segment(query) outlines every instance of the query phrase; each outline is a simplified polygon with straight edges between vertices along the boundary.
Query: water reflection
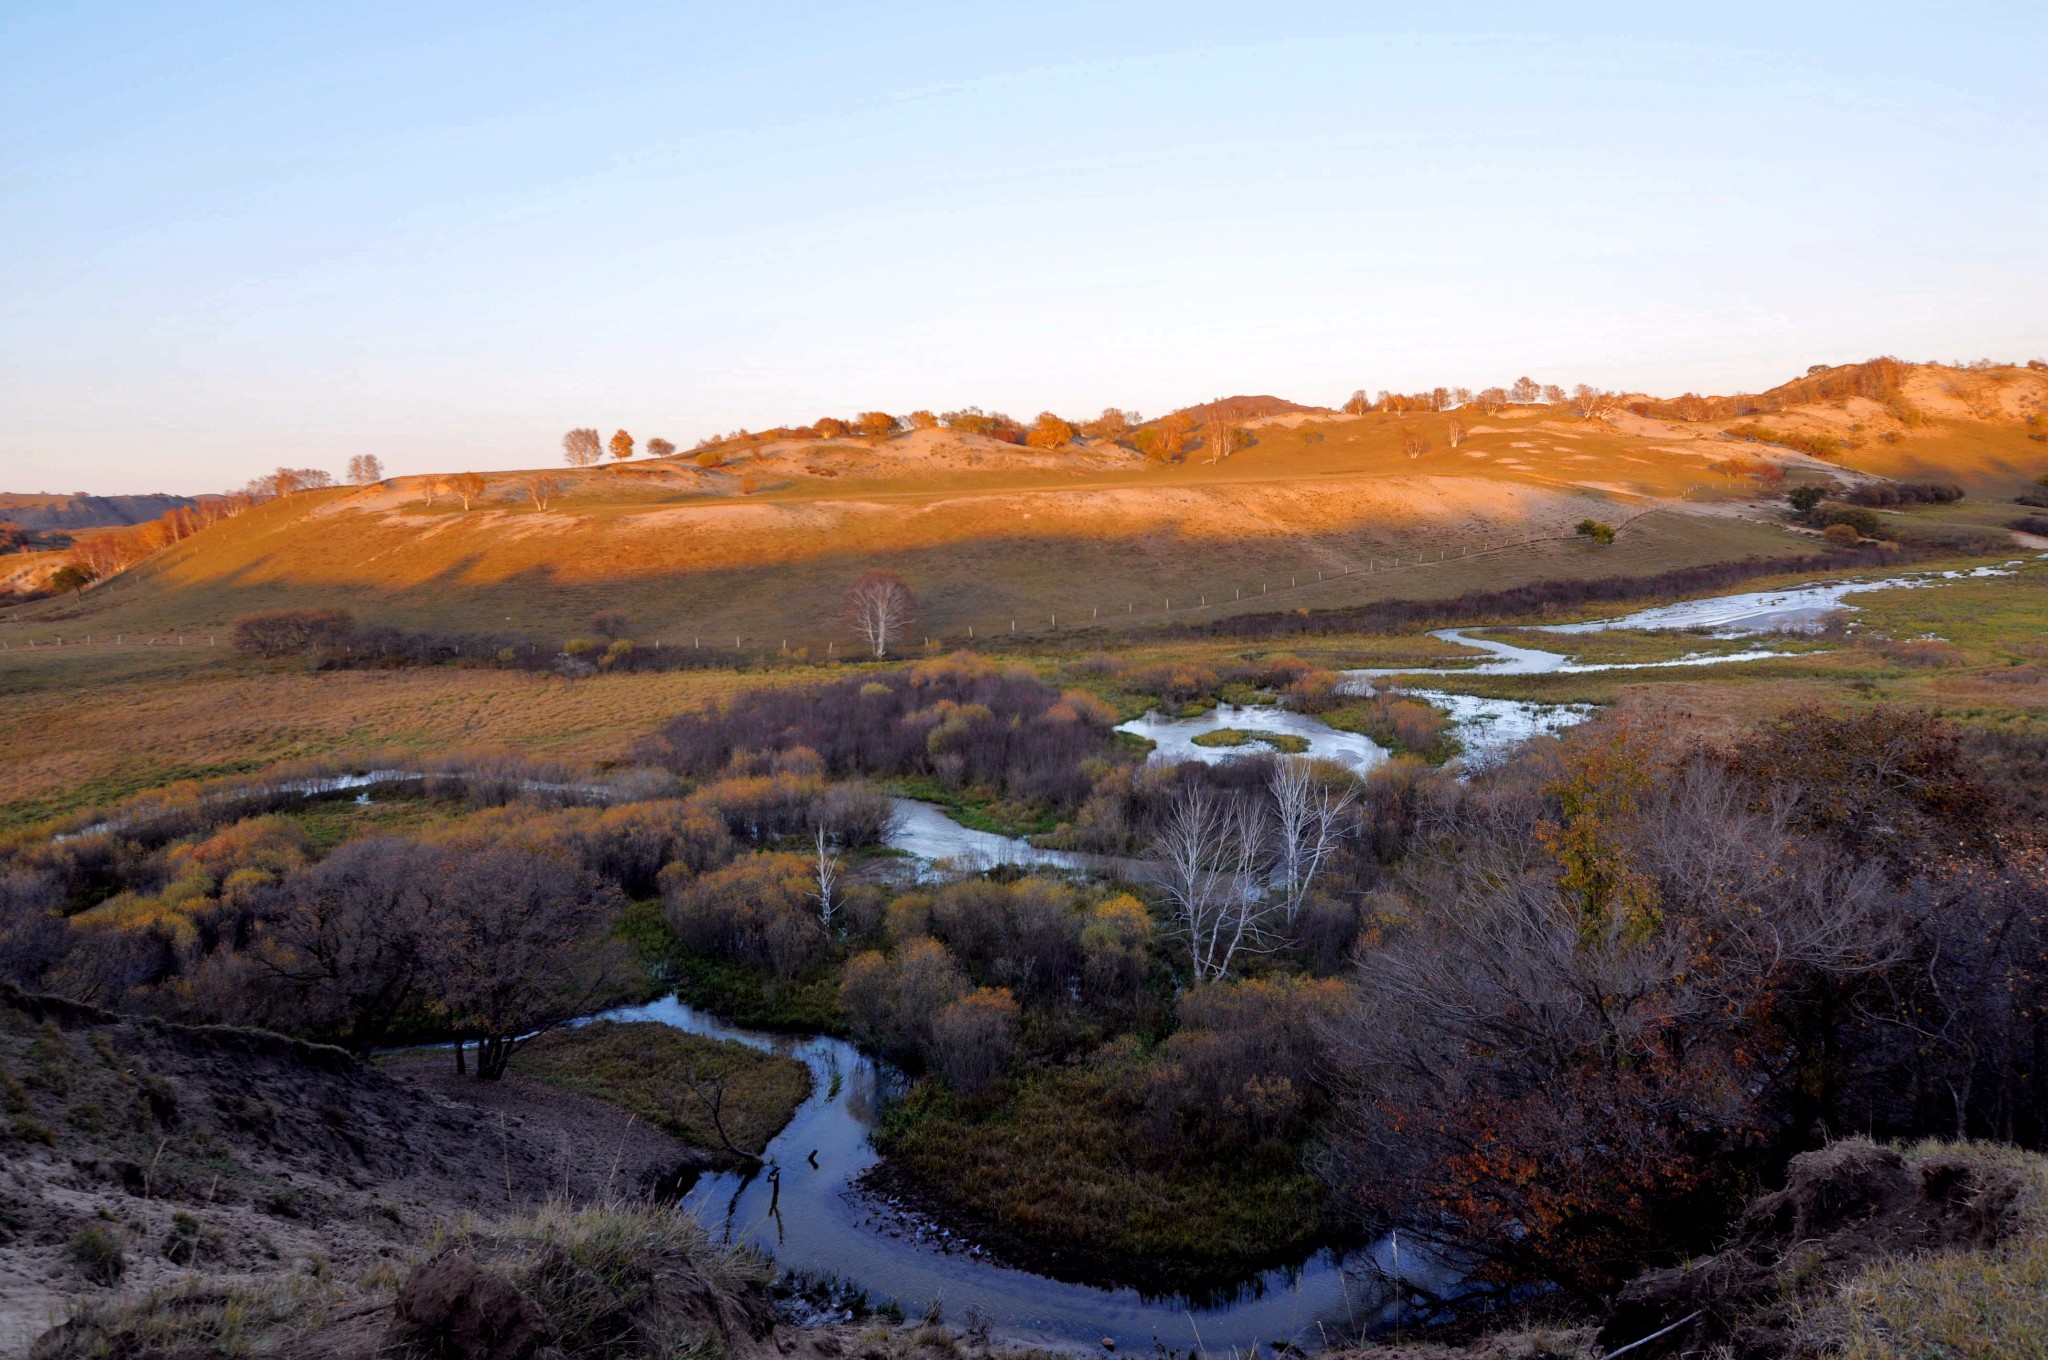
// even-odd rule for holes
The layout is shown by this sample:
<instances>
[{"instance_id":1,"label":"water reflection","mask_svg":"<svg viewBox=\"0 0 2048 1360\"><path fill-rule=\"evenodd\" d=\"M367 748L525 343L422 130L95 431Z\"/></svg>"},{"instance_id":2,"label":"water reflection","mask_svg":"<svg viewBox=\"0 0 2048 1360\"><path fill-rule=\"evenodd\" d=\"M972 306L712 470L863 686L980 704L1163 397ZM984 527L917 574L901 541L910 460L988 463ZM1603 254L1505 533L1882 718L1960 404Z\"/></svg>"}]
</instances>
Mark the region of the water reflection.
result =
<instances>
[{"instance_id":1,"label":"water reflection","mask_svg":"<svg viewBox=\"0 0 2048 1360\"><path fill-rule=\"evenodd\" d=\"M1186 1289L1159 1295L1065 1280L997 1264L976 1242L856 1189L858 1178L879 1160L868 1139L884 1099L901 1085L901 1075L845 1042L825 1037L775 1035L738 1028L670 998L600 1018L659 1023L796 1057L812 1070L813 1089L784 1129L768 1145L759 1171L706 1173L684 1195L684 1203L722 1240L770 1249L784 1268L839 1277L915 1315L936 1301L955 1320L977 1311L1003 1336L1040 1344L1093 1346L1106 1336L1118 1345L1215 1351L1286 1342L1310 1349L1374 1317L1387 1300L1369 1271L1351 1276L1339 1256L1327 1250L1288 1268L1263 1271L1209 1290ZM1402 1268L1413 1282L1436 1293L1450 1288L1450 1273L1412 1252ZM1360 1256L1368 1266L1383 1262L1387 1252L1376 1246Z\"/></svg>"}]
</instances>

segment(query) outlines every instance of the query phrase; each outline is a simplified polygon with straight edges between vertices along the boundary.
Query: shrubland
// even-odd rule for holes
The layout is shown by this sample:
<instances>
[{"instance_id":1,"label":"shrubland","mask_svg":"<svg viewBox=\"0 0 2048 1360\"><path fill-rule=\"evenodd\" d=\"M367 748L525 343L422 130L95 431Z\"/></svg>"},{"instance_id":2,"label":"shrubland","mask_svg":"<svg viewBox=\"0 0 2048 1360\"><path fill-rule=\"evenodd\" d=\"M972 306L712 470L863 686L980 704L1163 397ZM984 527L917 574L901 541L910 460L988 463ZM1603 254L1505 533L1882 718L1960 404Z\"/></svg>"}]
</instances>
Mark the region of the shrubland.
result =
<instances>
[{"instance_id":1,"label":"shrubland","mask_svg":"<svg viewBox=\"0 0 2048 1360\"><path fill-rule=\"evenodd\" d=\"M1604 722L1476 771L1396 757L1364 777L1254 753L1215 766L1147 764L1110 730L1119 713L1266 698L1432 738L1399 696L1349 699L1312 659L1207 649L1198 661L1080 656L1049 673L964 655L742 694L659 724L638 747L639 766L602 772L502 758L416 762L358 806L307 766L132 800L8 842L0 868L0 955L20 983L178 1019L259 1023L357 1049L437 1038L475 1047L479 1075L495 1076L525 1034L666 985L751 1022L845 1032L909 1076L880 1129L889 1187L972 1224L1017 1259L1132 1279L1213 1277L1392 1223L1472 1262L1480 1278L1598 1298L1642 1265L1710 1247L1741 1201L1838 1130L2040 1141L2047 1123L2037 1074L2044 884L2036 744L1900 709L1793 710L1716 743ZM1049 827L1046 842L1123 858L1128 883L1010 872L922 876L884 852L893 810L878 785L916 788ZM578 1050L557 1031L526 1050L575 1080ZM609 1093L653 1110L680 1087L619 1079Z\"/></svg>"}]
</instances>

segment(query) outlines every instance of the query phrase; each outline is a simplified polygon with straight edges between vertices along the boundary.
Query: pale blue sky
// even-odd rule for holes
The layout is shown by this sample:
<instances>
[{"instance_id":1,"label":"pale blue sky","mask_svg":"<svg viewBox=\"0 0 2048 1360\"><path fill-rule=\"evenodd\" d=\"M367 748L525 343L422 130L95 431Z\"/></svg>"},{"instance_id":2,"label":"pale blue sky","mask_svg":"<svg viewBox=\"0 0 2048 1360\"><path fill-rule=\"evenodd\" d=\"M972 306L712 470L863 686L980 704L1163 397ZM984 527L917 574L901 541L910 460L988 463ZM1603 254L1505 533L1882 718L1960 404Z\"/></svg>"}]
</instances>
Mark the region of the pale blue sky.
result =
<instances>
[{"instance_id":1,"label":"pale blue sky","mask_svg":"<svg viewBox=\"0 0 2048 1360\"><path fill-rule=\"evenodd\" d=\"M2048 5L1685 6L1217 5L1181 2L1108 5L8 5L0 11L0 490L217 490L279 463L340 469L351 452L378 452L392 472L554 463L562 429L585 424L675 439L875 408L1163 409L1238 390L1335 403L1352 389L1537 379L1655 390L1761 388L1822 360L2048 355Z\"/></svg>"}]
</instances>

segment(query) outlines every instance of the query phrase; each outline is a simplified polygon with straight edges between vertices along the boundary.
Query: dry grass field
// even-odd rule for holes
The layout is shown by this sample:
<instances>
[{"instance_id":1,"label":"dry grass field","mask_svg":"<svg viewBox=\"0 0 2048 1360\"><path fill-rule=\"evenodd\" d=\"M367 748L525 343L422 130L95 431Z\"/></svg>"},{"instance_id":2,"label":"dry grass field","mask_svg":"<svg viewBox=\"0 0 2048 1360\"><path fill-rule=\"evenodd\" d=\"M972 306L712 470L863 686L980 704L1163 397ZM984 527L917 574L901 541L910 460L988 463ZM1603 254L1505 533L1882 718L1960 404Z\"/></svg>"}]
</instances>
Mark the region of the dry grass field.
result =
<instances>
[{"instance_id":1,"label":"dry grass field","mask_svg":"<svg viewBox=\"0 0 2048 1360\"><path fill-rule=\"evenodd\" d=\"M1250 444L1225 460L1158 465L1107 441L1046 452L936 429L879 440L749 440L694 454L559 474L566 487L544 512L525 499L520 476L497 473L469 511L421 478L286 497L209 528L88 591L0 611L0 825L19 825L158 784L304 757L500 746L587 762L617 761L664 717L743 686L797 679L853 655L851 631L834 616L846 580L875 564L900 570L925 603L917 641L996 648L1046 666L1100 648L1139 661L1226 653L1232 644L1164 637L1157 625L1393 598L1434 599L1550 578L1631 575L1729 559L1811 554L1819 545L1729 461L1773 464L1793 481L1871 475L1961 482L1965 501L1883 514L1902 523L2000 528L2019 511L2010 498L2048 470L2048 372L1917 367L1901 386L1908 409L1854 397L1745 420L1683 422L1626 414L1581 421L1560 406L1468 415L1453 447L1450 415L1298 413L1249 422ZM1490 692L1585 699L1725 721L1802 698L1895 698L2008 721L2041 722L2038 663L2010 651L2044 635L2039 571L2024 578L1864 599L1874 638L1949 638L1955 655L1886 653L1873 644L1713 671L1457 681ZM640 672L577 682L488 669L323 672L243 661L224 645L237 615L288 605L347 606L363 621L560 641L585 633L599 610L624 611L634 637L672 648L703 644L753 657L745 671ZM1447 650L1422 636L1313 639L1292 647L1320 665L1407 664ZM1750 426L1843 441L1834 463L1723 433ZM1583 517L1621 527L1610 547L1571 534Z\"/></svg>"},{"instance_id":2,"label":"dry grass field","mask_svg":"<svg viewBox=\"0 0 2048 1360\"><path fill-rule=\"evenodd\" d=\"M415 756L493 747L600 767L629 758L634 742L668 718L749 686L794 683L844 673L845 663L809 663L779 656L747 669L615 673L575 681L494 668L311 671L299 664L250 662L221 647L15 649L0 657L0 829L22 826L177 780L244 772L281 760L394 751ZM1610 704L1654 722L1723 732L1798 703L1907 703L1988 725L2048 732L2048 563L2030 555L2016 575L1856 596L1859 626L1851 640L1803 643L1805 654L1712 668L1513 677L1437 676L1432 688L1550 701ZM1384 636L1310 636L1266 642L1174 636L1139 629L1036 637L1000 647L1001 654L1049 674L1100 649L1133 666L1171 660L1210 665L1285 652L1330 669L1445 664L1461 651L1420 631ZM1532 635L1516 639L1562 650L1580 648L1586 660L1651 659L1716 646L1705 640L1670 634ZM1756 590L1811 579L1786 576L1745 583Z\"/></svg>"},{"instance_id":3,"label":"dry grass field","mask_svg":"<svg viewBox=\"0 0 2048 1360\"><path fill-rule=\"evenodd\" d=\"M803 678L802 667L766 672L701 671L624 674L575 683L511 671L449 668L311 673L302 667L239 665L226 650L164 649L116 654L45 650L9 655L0 675L0 828L28 823L175 781L249 771L278 761L390 751L421 755L467 749L506 749L588 765L618 760L663 718L747 685Z\"/></svg>"}]
</instances>

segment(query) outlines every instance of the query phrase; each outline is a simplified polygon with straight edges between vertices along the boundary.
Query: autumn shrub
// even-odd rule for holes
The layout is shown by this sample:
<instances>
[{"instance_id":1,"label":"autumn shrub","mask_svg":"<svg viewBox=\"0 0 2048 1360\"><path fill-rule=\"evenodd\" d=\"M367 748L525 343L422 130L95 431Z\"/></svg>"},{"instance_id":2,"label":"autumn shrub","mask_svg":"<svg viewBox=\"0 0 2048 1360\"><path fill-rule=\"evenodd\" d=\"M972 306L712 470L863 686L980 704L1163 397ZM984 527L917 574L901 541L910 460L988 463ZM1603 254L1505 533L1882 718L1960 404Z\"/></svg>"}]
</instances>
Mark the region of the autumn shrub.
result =
<instances>
[{"instance_id":1,"label":"autumn shrub","mask_svg":"<svg viewBox=\"0 0 2048 1360\"><path fill-rule=\"evenodd\" d=\"M2048 537L2048 516L2023 516L2008 522L2007 527L2016 531L2038 536Z\"/></svg>"},{"instance_id":2,"label":"autumn shrub","mask_svg":"<svg viewBox=\"0 0 2048 1360\"><path fill-rule=\"evenodd\" d=\"M690 872L699 873L729 861L734 849L727 828L721 821L680 801L670 801L638 802L610 809L573 809L556 814L561 820L560 838L588 870L614 883L631 896L645 897L658 891L660 873L670 864L681 864Z\"/></svg>"},{"instance_id":3,"label":"autumn shrub","mask_svg":"<svg viewBox=\"0 0 2048 1360\"><path fill-rule=\"evenodd\" d=\"M238 651L269 658L340 647L354 629L354 618L348 611L339 609L288 609L244 616L236 620L231 633L231 645Z\"/></svg>"},{"instance_id":4,"label":"autumn shrub","mask_svg":"<svg viewBox=\"0 0 2048 1360\"><path fill-rule=\"evenodd\" d=\"M1339 690L1340 678L1334 671L1319 668L1308 670L1288 682L1282 691L1289 707L1308 713L1320 713L1345 700Z\"/></svg>"},{"instance_id":5,"label":"autumn shrub","mask_svg":"<svg viewBox=\"0 0 2048 1360\"><path fill-rule=\"evenodd\" d=\"M1142 903L1129 894L1117 894L1094 905L1083 920L1077 941L1081 957L1082 994L1097 1004L1115 1006L1135 997L1144 984L1155 931L1153 919Z\"/></svg>"},{"instance_id":6,"label":"autumn shrub","mask_svg":"<svg viewBox=\"0 0 2048 1360\"><path fill-rule=\"evenodd\" d=\"M1320 1109L1321 1074L1319 1065L1326 1029L1341 1012L1347 994L1341 982L1280 977L1206 983L1183 994L1179 1007L1180 1026L1161 1046L1147 1074L1145 1108L1157 1135L1212 1146L1248 1146L1293 1140L1303 1134Z\"/></svg>"},{"instance_id":7,"label":"autumn shrub","mask_svg":"<svg viewBox=\"0 0 2048 1360\"><path fill-rule=\"evenodd\" d=\"M1963 487L1951 483L1900 482L1868 482L1850 488L1842 497L1850 503L1869 507L1886 508L1901 505L1932 504L1949 504L1961 501L1964 497Z\"/></svg>"},{"instance_id":8,"label":"autumn shrub","mask_svg":"<svg viewBox=\"0 0 2048 1360\"><path fill-rule=\"evenodd\" d=\"M14 872L0 874L0 977L36 991L41 988L46 974L72 948L71 928L63 911L64 901L58 882L48 875Z\"/></svg>"},{"instance_id":9,"label":"autumn shrub","mask_svg":"<svg viewBox=\"0 0 2048 1360\"><path fill-rule=\"evenodd\" d=\"M854 1034L869 1044L902 1056L924 1056L931 1051L934 1017L972 990L970 984L949 950L939 941L926 937L909 938L892 954L867 950L851 959L840 981L840 1001Z\"/></svg>"},{"instance_id":10,"label":"autumn shrub","mask_svg":"<svg viewBox=\"0 0 2048 1360\"><path fill-rule=\"evenodd\" d=\"M1060 994L1079 971L1082 920L1072 888L1053 880L1028 877L1010 884L972 878L943 886L931 896L924 930L943 942L973 977L1045 999Z\"/></svg>"},{"instance_id":11,"label":"autumn shrub","mask_svg":"<svg viewBox=\"0 0 2048 1360\"><path fill-rule=\"evenodd\" d=\"M928 1060L950 1087L966 1096L980 1093L1005 1072L1015 1046L1019 1008L1008 989L981 987L942 1008L932 1019Z\"/></svg>"},{"instance_id":12,"label":"autumn shrub","mask_svg":"<svg viewBox=\"0 0 2048 1360\"><path fill-rule=\"evenodd\" d=\"M1876 515L1869 509L1859 506L1832 505L1821 507L1815 514L1822 528L1839 525L1848 527L1861 538L1875 539L1883 536L1884 526Z\"/></svg>"},{"instance_id":13,"label":"autumn shrub","mask_svg":"<svg viewBox=\"0 0 2048 1360\"><path fill-rule=\"evenodd\" d=\"M1659 767L1656 751L1626 737L1587 743L1555 769L1523 768L1463 796L1454 840L1409 867L1398 926L1361 950L1351 1008L1332 1030L1347 1096L1351 1192L1385 1211L1458 1226L1458 1236L1493 1262L1596 1292L1612 1284L1623 1263L1672 1244L1675 1227L1713 1223L1712 1197L1736 1158L1763 1140L1772 1086L1743 1079L1745 1044L1790 1011L1805 979L1844 974L1885 957L1882 881L1802 846L1782 808L1749 809L1732 778L1707 762Z\"/></svg>"},{"instance_id":14,"label":"autumn shrub","mask_svg":"<svg viewBox=\"0 0 2048 1360\"><path fill-rule=\"evenodd\" d=\"M1771 430L1753 423L1734 426L1724 432L1726 437L1754 442L1765 442L1788 448L1822 459L1838 459L1848 451L1847 446L1839 437L1822 433Z\"/></svg>"},{"instance_id":15,"label":"autumn shrub","mask_svg":"<svg viewBox=\"0 0 2048 1360\"><path fill-rule=\"evenodd\" d=\"M800 855L768 852L745 856L722 868L696 876L674 869L662 873L662 885L667 919L681 946L691 953L736 963L788 981L823 959L828 943L817 909L814 864Z\"/></svg>"},{"instance_id":16,"label":"autumn shrub","mask_svg":"<svg viewBox=\"0 0 2048 1360\"><path fill-rule=\"evenodd\" d=\"M642 748L644 759L687 776L705 777L729 768L737 757L804 749L815 753L821 770L834 778L868 776L925 777L1063 809L1079 805L1092 783L1090 763L1115 754L1109 735L1115 715L1087 697L1064 693L1021 668L1005 668L967 653L828 684L760 690L736 697L718 708L673 719Z\"/></svg>"},{"instance_id":17,"label":"autumn shrub","mask_svg":"<svg viewBox=\"0 0 2048 1360\"><path fill-rule=\"evenodd\" d=\"M1843 548L1853 548L1861 539L1856 529L1847 524L1839 524L1828 525L1821 536L1835 546Z\"/></svg>"},{"instance_id":18,"label":"autumn shrub","mask_svg":"<svg viewBox=\"0 0 2048 1360\"><path fill-rule=\"evenodd\" d=\"M735 838L757 842L797 835L811 828L814 811L825 791L825 781L816 775L760 774L729 777L704 785L690 795L685 804L692 811L720 819Z\"/></svg>"},{"instance_id":19,"label":"autumn shrub","mask_svg":"<svg viewBox=\"0 0 2048 1360\"><path fill-rule=\"evenodd\" d=\"M1893 664L1916 668L1936 668L1961 664L1967 661L1967 653L1948 643L1930 639L1914 639L1883 643L1877 647L1879 654Z\"/></svg>"},{"instance_id":20,"label":"autumn shrub","mask_svg":"<svg viewBox=\"0 0 2048 1360\"><path fill-rule=\"evenodd\" d=\"M1076 436L1075 426L1050 412L1041 412L1025 436L1025 443L1032 448L1047 450L1058 448L1072 443Z\"/></svg>"},{"instance_id":21,"label":"autumn shrub","mask_svg":"<svg viewBox=\"0 0 2048 1360\"><path fill-rule=\"evenodd\" d=\"M1194 663L1164 662L1127 671L1120 682L1125 689L1154 697L1176 708L1200 697L1214 694L1220 679L1214 670Z\"/></svg>"}]
</instances>

